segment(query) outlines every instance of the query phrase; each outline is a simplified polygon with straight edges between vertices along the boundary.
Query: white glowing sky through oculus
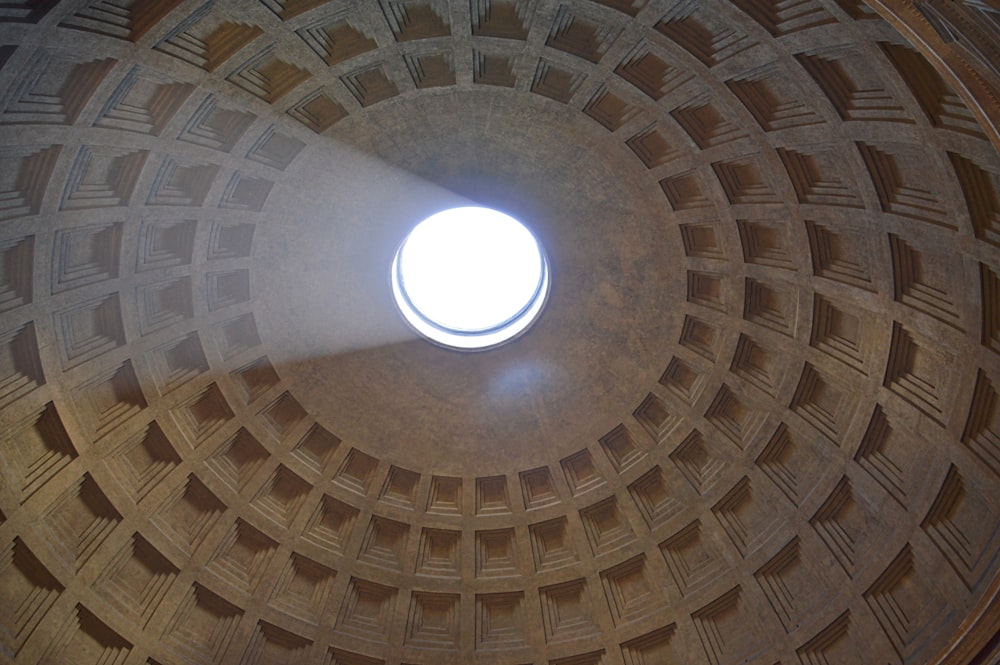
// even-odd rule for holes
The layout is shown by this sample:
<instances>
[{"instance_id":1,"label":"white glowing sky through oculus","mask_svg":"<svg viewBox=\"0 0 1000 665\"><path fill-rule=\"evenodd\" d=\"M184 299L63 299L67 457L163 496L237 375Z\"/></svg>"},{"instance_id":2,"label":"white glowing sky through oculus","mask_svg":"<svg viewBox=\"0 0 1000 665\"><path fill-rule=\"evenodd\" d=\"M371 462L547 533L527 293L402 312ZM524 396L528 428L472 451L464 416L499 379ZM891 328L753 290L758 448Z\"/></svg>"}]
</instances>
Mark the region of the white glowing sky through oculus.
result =
<instances>
[{"instance_id":1,"label":"white glowing sky through oculus","mask_svg":"<svg viewBox=\"0 0 1000 665\"><path fill-rule=\"evenodd\" d=\"M519 222L506 214L486 208L462 207L443 211L429 217L414 228L398 252L394 263L393 288L400 308L407 320L422 333L447 345L471 348L494 345L517 334L529 324L540 308L548 282L548 275L539 245L529 230ZM447 336L472 337L476 342L441 339L425 329L427 322Z\"/></svg>"}]
</instances>

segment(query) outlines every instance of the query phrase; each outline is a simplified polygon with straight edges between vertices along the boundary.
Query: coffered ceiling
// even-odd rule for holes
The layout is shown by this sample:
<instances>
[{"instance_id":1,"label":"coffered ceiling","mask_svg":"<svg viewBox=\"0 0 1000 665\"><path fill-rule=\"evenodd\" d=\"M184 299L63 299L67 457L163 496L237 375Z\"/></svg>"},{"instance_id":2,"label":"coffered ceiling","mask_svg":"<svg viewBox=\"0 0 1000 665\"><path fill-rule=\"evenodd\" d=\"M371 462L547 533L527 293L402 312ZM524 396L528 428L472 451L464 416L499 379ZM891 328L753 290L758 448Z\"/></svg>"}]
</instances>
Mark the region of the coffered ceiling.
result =
<instances>
[{"instance_id":1,"label":"coffered ceiling","mask_svg":"<svg viewBox=\"0 0 1000 665\"><path fill-rule=\"evenodd\" d=\"M33 0L0 3L0 661L26 664L321 663L325 665L550 665L995 663L1000 616L1000 254L999 13L989 2L797 0ZM548 306L530 333L496 350L469 354L435 347L408 329L392 303L388 265L409 229L436 210L474 203L517 215L542 241L553 272Z\"/></svg>"}]
</instances>

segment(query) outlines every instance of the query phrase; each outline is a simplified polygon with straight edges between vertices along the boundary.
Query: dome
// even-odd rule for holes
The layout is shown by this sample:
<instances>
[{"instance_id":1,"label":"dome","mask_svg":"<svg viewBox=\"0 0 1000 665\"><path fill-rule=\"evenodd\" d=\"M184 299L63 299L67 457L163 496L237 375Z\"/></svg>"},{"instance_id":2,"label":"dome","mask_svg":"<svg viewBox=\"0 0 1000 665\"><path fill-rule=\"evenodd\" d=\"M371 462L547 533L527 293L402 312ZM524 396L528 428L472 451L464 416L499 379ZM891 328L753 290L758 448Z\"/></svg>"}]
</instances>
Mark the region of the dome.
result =
<instances>
[{"instance_id":1,"label":"dome","mask_svg":"<svg viewBox=\"0 0 1000 665\"><path fill-rule=\"evenodd\" d=\"M344 665L991 664L1000 656L1000 80L1000 12L979 0L279 0L15 0L0 7L0 652L3 662L156 665L227 663ZM437 211L489 207L523 222L544 250L544 308L526 331L504 344L470 354L427 341L405 321L394 301L390 267L408 232Z\"/></svg>"}]
</instances>

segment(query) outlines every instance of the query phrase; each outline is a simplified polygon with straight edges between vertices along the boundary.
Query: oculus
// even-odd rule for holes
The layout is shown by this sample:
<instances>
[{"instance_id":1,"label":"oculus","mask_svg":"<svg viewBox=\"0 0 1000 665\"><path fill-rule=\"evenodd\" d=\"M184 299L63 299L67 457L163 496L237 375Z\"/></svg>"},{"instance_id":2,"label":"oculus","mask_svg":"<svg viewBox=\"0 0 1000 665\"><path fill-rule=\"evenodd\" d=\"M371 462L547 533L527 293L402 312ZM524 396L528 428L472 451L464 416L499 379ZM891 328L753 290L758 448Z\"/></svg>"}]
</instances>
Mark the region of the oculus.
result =
<instances>
[{"instance_id":1,"label":"oculus","mask_svg":"<svg viewBox=\"0 0 1000 665\"><path fill-rule=\"evenodd\" d=\"M496 347L524 333L537 318L545 304L550 282L549 268L542 248L531 232L516 219L498 211L481 207L458 207L436 213L415 226L396 252L391 269L392 289L396 304L407 323L424 337L442 346L463 350L480 350Z\"/></svg>"}]
</instances>

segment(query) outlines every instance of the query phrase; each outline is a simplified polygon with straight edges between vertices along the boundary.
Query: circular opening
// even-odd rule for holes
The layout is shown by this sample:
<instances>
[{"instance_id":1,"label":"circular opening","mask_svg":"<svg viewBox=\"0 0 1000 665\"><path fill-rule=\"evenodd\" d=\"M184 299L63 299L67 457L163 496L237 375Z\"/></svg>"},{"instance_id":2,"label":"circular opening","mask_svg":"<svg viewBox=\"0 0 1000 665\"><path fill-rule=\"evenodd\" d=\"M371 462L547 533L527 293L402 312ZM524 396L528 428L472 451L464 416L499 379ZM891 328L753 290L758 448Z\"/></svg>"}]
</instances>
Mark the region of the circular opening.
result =
<instances>
[{"instance_id":1,"label":"circular opening","mask_svg":"<svg viewBox=\"0 0 1000 665\"><path fill-rule=\"evenodd\" d=\"M392 263L392 286L396 303L407 322L422 335L441 345L466 350L494 347L524 332L540 312L548 292L549 270L541 247L529 230L514 218L492 209L477 207L460 207L439 212L422 221L411 231L398 250Z\"/></svg>"}]
</instances>

